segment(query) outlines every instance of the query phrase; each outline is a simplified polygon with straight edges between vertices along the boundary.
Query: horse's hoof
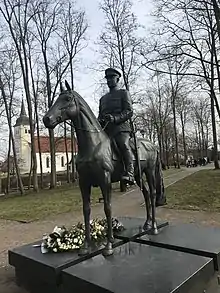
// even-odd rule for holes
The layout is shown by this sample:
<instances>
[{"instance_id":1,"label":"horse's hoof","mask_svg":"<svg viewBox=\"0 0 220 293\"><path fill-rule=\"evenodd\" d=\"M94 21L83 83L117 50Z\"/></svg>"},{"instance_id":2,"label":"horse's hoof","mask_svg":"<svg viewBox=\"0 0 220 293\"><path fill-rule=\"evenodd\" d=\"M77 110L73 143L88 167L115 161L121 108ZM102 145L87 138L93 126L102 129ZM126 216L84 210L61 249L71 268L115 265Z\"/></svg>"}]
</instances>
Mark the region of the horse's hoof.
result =
<instances>
[{"instance_id":1,"label":"horse's hoof","mask_svg":"<svg viewBox=\"0 0 220 293\"><path fill-rule=\"evenodd\" d=\"M113 249L109 249L105 248L102 253L103 256L107 257L113 255L114 251Z\"/></svg>"},{"instance_id":2,"label":"horse's hoof","mask_svg":"<svg viewBox=\"0 0 220 293\"><path fill-rule=\"evenodd\" d=\"M157 228L153 228L152 231L152 235L158 235L158 233L159 233Z\"/></svg>"},{"instance_id":3,"label":"horse's hoof","mask_svg":"<svg viewBox=\"0 0 220 293\"><path fill-rule=\"evenodd\" d=\"M81 256L88 255L89 253L89 249L87 248L81 248L79 251L78 255Z\"/></svg>"},{"instance_id":4,"label":"horse's hoof","mask_svg":"<svg viewBox=\"0 0 220 293\"><path fill-rule=\"evenodd\" d=\"M146 231L147 231L152 229L152 225L150 223L146 222L145 223L143 227L143 230Z\"/></svg>"}]
</instances>

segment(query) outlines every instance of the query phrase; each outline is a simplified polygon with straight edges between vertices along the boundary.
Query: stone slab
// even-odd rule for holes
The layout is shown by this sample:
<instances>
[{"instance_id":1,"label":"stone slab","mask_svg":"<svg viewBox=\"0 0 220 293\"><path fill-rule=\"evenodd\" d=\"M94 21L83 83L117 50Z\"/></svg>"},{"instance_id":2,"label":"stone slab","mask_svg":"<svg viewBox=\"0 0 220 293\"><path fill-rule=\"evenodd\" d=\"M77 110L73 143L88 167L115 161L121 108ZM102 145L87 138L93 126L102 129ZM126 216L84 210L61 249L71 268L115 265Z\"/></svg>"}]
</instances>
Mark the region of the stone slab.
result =
<instances>
[{"instance_id":1,"label":"stone slab","mask_svg":"<svg viewBox=\"0 0 220 293\"><path fill-rule=\"evenodd\" d=\"M124 217L118 217L117 219L124 225L125 229L125 230L120 232L114 233L115 238L120 239L127 241L132 241L139 237L140 237L150 232L142 229L145 222L145 220L144 218ZM168 222L163 222L165 223L159 223L158 225L158 229L160 229L168 225Z\"/></svg>"},{"instance_id":2,"label":"stone slab","mask_svg":"<svg viewBox=\"0 0 220 293\"><path fill-rule=\"evenodd\" d=\"M220 265L220 228L210 226L210 227L198 225L193 223L188 224L180 223L181 224L170 225L161 230L158 235L147 235L141 237L137 239L138 242L174 250L181 251L194 254L208 257L212 257L214 260L215 269L219 271Z\"/></svg>"},{"instance_id":3,"label":"stone slab","mask_svg":"<svg viewBox=\"0 0 220 293\"><path fill-rule=\"evenodd\" d=\"M128 293L199 293L203 292L205 285L213 276L215 272L212 258L208 258L151 246L145 244L129 242L116 248L113 257L104 258L101 254L70 267L62 271L63 293L71 293L75 292L80 293Z\"/></svg>"},{"instance_id":4,"label":"stone slab","mask_svg":"<svg viewBox=\"0 0 220 293\"><path fill-rule=\"evenodd\" d=\"M52 253L42 254L40 248L41 247L34 247L33 245L41 244L41 240L33 243L18 247L8 252L9 264L15 267L16 277L18 285L22 286L28 290L32 292L40 293L50 293L48 292L54 293L59 292L59 288L61 280L60 277L61 270L78 263L84 260L94 256L102 252L103 247L94 247L89 255L83 256L79 256L77 251L57 253ZM115 239L114 246L115 247L124 243L123 240Z\"/></svg>"}]
</instances>

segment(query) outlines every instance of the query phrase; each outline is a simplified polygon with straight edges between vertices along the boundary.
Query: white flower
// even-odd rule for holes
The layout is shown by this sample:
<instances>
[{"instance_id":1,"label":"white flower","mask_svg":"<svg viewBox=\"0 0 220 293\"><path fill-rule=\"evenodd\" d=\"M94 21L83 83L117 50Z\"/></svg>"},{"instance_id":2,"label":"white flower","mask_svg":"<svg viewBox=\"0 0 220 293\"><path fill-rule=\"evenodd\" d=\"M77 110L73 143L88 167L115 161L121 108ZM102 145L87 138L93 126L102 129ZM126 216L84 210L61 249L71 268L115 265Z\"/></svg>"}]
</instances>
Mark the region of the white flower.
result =
<instances>
[{"instance_id":1,"label":"white flower","mask_svg":"<svg viewBox=\"0 0 220 293\"><path fill-rule=\"evenodd\" d=\"M80 239L78 243L80 245L82 245L83 241Z\"/></svg>"},{"instance_id":2,"label":"white flower","mask_svg":"<svg viewBox=\"0 0 220 293\"><path fill-rule=\"evenodd\" d=\"M57 253L56 252L58 251L57 248L53 248L53 252Z\"/></svg>"},{"instance_id":3,"label":"white flower","mask_svg":"<svg viewBox=\"0 0 220 293\"><path fill-rule=\"evenodd\" d=\"M76 243L78 243L78 239L76 238L74 238L73 242Z\"/></svg>"}]
</instances>

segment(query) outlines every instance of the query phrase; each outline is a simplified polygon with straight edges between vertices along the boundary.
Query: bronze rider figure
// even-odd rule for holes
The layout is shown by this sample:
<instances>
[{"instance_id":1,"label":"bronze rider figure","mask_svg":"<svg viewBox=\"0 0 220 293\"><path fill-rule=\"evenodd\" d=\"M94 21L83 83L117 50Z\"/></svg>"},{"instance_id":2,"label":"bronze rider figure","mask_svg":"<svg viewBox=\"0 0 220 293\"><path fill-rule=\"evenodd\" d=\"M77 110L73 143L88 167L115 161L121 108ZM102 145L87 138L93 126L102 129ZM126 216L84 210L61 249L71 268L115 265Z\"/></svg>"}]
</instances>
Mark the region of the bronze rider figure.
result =
<instances>
[{"instance_id":1,"label":"bronze rider figure","mask_svg":"<svg viewBox=\"0 0 220 293\"><path fill-rule=\"evenodd\" d=\"M112 68L105 69L105 77L107 81L107 84L110 90L108 93L101 97L99 104L99 114L98 119L102 127L103 127L108 123L105 129L106 132L110 138L115 141L122 157L125 169L125 172L122 176L122 180L129 184L134 184L134 174L133 157L129 142L131 132L130 119L133 114L133 110L132 103L129 92L125 89L119 89L118 84L119 80L121 76L120 72Z\"/></svg>"}]
</instances>

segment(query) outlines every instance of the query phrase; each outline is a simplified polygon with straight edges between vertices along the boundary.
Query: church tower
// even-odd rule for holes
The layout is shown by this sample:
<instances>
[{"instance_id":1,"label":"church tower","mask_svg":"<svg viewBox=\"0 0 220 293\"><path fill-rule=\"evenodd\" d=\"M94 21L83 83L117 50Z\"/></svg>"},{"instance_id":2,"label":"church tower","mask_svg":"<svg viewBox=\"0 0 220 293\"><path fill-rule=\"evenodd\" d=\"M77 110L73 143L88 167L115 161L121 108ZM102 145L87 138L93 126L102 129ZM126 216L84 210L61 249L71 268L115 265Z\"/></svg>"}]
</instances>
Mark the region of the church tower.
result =
<instances>
[{"instance_id":1,"label":"church tower","mask_svg":"<svg viewBox=\"0 0 220 293\"><path fill-rule=\"evenodd\" d=\"M29 172L30 171L31 161L31 143L30 128L29 119L26 113L24 103L22 98L21 110L20 115L16 121L16 123L14 126L14 136L15 140L16 152L18 160L18 162L21 174L24 174Z\"/></svg>"}]
</instances>

